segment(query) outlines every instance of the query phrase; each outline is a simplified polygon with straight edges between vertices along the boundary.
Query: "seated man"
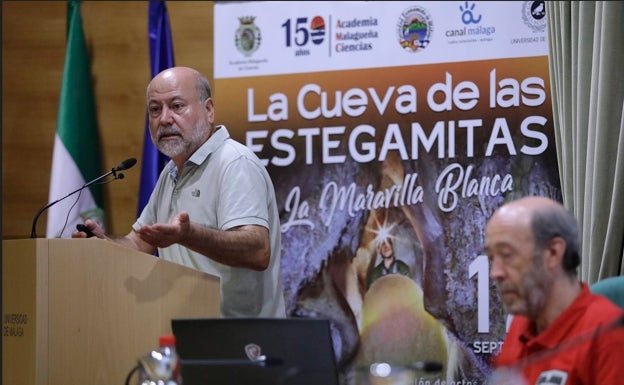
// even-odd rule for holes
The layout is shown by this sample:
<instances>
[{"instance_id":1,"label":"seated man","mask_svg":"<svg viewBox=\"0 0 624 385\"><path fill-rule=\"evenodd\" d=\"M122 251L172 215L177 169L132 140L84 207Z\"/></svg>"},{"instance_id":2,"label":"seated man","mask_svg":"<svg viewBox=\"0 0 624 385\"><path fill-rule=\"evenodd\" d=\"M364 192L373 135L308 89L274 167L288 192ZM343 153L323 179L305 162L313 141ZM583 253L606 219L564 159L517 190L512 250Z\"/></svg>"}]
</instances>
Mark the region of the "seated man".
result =
<instances>
[{"instance_id":1,"label":"seated man","mask_svg":"<svg viewBox=\"0 0 624 385\"><path fill-rule=\"evenodd\" d=\"M576 220L560 203L544 197L526 197L504 205L496 211L486 226L485 246L490 262L490 276L495 281L502 300L508 312L514 316L501 350L493 363L496 368L490 384L552 384L565 385L588 384L622 384L621 368L624 363L624 312L606 298L591 293L587 284L577 279L577 268L580 262L578 232Z\"/></svg>"}]
</instances>

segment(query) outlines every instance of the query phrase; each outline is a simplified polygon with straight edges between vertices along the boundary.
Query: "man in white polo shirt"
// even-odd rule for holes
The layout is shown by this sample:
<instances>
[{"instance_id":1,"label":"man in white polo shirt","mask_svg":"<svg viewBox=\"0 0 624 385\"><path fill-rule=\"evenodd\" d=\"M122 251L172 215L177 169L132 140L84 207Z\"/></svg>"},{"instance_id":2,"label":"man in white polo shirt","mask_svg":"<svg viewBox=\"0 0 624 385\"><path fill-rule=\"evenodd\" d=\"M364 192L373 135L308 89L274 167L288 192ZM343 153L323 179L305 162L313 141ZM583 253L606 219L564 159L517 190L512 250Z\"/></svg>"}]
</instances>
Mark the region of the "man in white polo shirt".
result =
<instances>
[{"instance_id":1,"label":"man in white polo shirt","mask_svg":"<svg viewBox=\"0 0 624 385\"><path fill-rule=\"evenodd\" d=\"M265 167L251 150L231 138L225 126L218 126L214 124L215 110L208 81L201 73L189 67L175 67L163 71L154 77L147 87L147 103L152 140L159 150L171 159L162 172L146 206L128 234L124 236L106 235L95 222L86 220L85 224L98 238L106 238L147 253L159 252L161 258L219 276L221 281L221 316L226 317L285 317L285 306L280 274L280 224L273 184ZM85 232L75 232L73 237L86 237Z\"/></svg>"}]
</instances>

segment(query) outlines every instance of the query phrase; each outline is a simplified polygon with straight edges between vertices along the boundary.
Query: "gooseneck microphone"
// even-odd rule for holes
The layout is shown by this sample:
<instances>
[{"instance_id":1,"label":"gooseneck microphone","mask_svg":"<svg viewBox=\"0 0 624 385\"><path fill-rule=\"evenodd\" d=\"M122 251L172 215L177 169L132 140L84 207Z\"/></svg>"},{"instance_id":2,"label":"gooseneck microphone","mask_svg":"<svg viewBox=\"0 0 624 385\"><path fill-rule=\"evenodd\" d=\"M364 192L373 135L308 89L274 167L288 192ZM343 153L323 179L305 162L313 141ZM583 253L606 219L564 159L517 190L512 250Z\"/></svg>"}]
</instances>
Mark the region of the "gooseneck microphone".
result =
<instances>
[{"instance_id":1,"label":"gooseneck microphone","mask_svg":"<svg viewBox=\"0 0 624 385\"><path fill-rule=\"evenodd\" d=\"M113 176L113 180L119 179L123 179L124 175L118 171L126 170L134 166L137 162L135 158L129 158L120 163L117 167L112 168L110 171L83 185L79 188L61 198L49 203L41 208L34 217L32 225L31 234L31 238L36 238L36 227L37 221L40 215L47 209L57 203L79 192L93 184L112 174Z\"/></svg>"},{"instance_id":2,"label":"gooseneck microphone","mask_svg":"<svg viewBox=\"0 0 624 385\"><path fill-rule=\"evenodd\" d=\"M137 161L135 158L129 158L120 163L117 167L113 168L109 174L111 173L115 176L115 172L129 169L135 165ZM101 177L103 177L107 175L106 173L105 175ZM123 178L118 178L121 179Z\"/></svg>"}]
</instances>

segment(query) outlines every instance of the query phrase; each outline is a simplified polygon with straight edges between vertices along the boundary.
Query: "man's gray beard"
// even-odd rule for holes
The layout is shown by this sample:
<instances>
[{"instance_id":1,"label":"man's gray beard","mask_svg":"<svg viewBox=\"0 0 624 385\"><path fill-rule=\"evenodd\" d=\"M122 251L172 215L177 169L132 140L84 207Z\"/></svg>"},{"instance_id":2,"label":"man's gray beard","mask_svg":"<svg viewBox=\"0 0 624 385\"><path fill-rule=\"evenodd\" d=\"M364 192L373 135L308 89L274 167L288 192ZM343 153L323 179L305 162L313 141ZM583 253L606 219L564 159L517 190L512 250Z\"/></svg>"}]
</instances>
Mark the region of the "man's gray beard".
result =
<instances>
[{"instance_id":1,"label":"man's gray beard","mask_svg":"<svg viewBox=\"0 0 624 385\"><path fill-rule=\"evenodd\" d=\"M189 149L191 143L184 142L184 139L174 141L176 142L168 141L167 142L158 146L159 151L170 158L173 158L182 154Z\"/></svg>"},{"instance_id":2,"label":"man's gray beard","mask_svg":"<svg viewBox=\"0 0 624 385\"><path fill-rule=\"evenodd\" d=\"M182 136L174 141L167 141L163 143L159 142L157 146L159 151L170 158L173 158L187 153L190 157L191 152L195 150L201 146L204 133L207 128L203 125L199 125L194 127L189 141L185 141Z\"/></svg>"},{"instance_id":3,"label":"man's gray beard","mask_svg":"<svg viewBox=\"0 0 624 385\"><path fill-rule=\"evenodd\" d=\"M540 280L534 278L536 277L531 277L531 279L525 281L524 289L527 290L526 295L526 311L529 318L534 319L543 312L546 299L546 292L547 288L544 286L550 286L544 281L540 282ZM539 274L543 275L542 273Z\"/></svg>"},{"instance_id":4,"label":"man's gray beard","mask_svg":"<svg viewBox=\"0 0 624 385\"><path fill-rule=\"evenodd\" d=\"M523 280L523 287L526 292L526 297L527 315L531 318L535 319L539 314L543 312L546 301L546 298L552 286L551 278L546 274L544 265L537 255L533 268L532 274L527 275L525 280Z\"/></svg>"}]
</instances>

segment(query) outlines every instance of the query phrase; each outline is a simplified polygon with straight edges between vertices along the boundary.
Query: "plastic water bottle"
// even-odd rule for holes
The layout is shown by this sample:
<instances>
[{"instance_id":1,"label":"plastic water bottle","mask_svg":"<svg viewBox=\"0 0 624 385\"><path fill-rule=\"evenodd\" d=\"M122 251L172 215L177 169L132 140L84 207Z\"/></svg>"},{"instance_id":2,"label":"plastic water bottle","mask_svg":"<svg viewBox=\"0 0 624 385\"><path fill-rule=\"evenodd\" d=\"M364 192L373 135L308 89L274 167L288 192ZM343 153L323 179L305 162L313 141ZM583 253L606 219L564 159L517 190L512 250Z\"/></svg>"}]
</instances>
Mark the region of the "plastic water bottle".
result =
<instances>
[{"instance_id":1,"label":"plastic water bottle","mask_svg":"<svg viewBox=\"0 0 624 385\"><path fill-rule=\"evenodd\" d=\"M179 358L176 351L175 344L175 335L161 335L159 338L159 346L157 350L154 350L139 359L139 364L141 369L139 381L139 385L182 385L180 370Z\"/></svg>"},{"instance_id":2,"label":"plastic water bottle","mask_svg":"<svg viewBox=\"0 0 624 385\"><path fill-rule=\"evenodd\" d=\"M175 335L161 335L159 338L159 350L164 358L162 364L167 367L171 377L166 380L166 385L182 385L180 371L179 358L176 351L175 344Z\"/></svg>"}]
</instances>

